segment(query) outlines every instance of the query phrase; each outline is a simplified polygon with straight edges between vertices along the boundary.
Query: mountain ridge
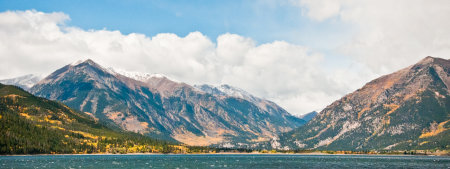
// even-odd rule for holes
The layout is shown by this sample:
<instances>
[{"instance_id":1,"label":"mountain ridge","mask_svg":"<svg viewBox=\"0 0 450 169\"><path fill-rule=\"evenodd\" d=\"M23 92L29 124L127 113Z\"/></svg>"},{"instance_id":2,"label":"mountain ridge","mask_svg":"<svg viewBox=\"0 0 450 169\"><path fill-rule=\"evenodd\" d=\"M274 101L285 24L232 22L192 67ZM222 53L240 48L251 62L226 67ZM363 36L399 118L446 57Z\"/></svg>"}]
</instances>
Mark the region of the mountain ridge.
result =
<instances>
[{"instance_id":1,"label":"mountain ridge","mask_svg":"<svg viewBox=\"0 0 450 169\"><path fill-rule=\"evenodd\" d=\"M390 74L382 76L369 82L359 89L345 96L329 105L314 118L305 125L290 132L281 135L279 141L281 145L296 149L351 150L359 150L428 149L436 148L441 149L449 149L450 107L450 96L449 92L450 78L450 60L430 57L426 57L417 63Z\"/></svg>"},{"instance_id":2,"label":"mountain ridge","mask_svg":"<svg viewBox=\"0 0 450 169\"><path fill-rule=\"evenodd\" d=\"M43 78L44 77L32 74L28 74L26 75L25 75L13 78L6 79L0 80L0 84L1 83L8 85L13 85L18 86L26 90L30 90L29 89Z\"/></svg>"},{"instance_id":3,"label":"mountain ridge","mask_svg":"<svg viewBox=\"0 0 450 169\"><path fill-rule=\"evenodd\" d=\"M259 105L241 98L231 97L220 97L201 91L196 88L185 83L173 81L165 77L157 76L149 76L149 78L137 80L117 73L115 74L90 59L80 63L67 65L57 70L35 85L31 90L36 95L62 102L73 108L90 113L100 120L105 121L112 126L117 126L127 130L168 139L172 138L191 145L212 145L221 146L230 144L234 147L250 147L262 140L267 139L281 132L285 132L303 124L303 120L296 118L274 103Z\"/></svg>"}]
</instances>

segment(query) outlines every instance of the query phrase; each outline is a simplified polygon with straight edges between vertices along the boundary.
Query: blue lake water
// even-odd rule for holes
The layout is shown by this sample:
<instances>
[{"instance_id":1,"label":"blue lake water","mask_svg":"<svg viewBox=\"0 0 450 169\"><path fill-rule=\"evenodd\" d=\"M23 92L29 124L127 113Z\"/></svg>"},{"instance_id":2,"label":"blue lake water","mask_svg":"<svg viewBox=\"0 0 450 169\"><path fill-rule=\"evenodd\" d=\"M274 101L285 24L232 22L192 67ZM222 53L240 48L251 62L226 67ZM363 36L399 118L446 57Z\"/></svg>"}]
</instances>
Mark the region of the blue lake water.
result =
<instances>
[{"instance_id":1,"label":"blue lake water","mask_svg":"<svg viewBox=\"0 0 450 169\"><path fill-rule=\"evenodd\" d=\"M58 155L22 156L0 156L0 168L93 168L97 169L124 168L165 168L182 169L187 168L191 169L198 168L230 168L234 169L241 168L249 168L253 169L266 168L288 169L289 168L391 168L430 168L434 169L441 168L450 168L450 157L426 156L391 156L369 155L262 155L232 154L223 155L218 155Z\"/></svg>"}]
</instances>

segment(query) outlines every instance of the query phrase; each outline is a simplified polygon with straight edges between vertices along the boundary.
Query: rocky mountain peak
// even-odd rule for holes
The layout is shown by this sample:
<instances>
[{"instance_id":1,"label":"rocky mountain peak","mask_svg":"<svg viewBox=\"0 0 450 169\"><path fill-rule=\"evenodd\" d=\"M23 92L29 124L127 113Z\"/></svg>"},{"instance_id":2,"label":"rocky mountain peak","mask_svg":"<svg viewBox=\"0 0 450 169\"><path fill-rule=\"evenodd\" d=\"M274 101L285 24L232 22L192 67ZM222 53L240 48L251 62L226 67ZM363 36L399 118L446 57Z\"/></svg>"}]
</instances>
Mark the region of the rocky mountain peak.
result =
<instances>
[{"instance_id":1,"label":"rocky mountain peak","mask_svg":"<svg viewBox=\"0 0 450 169\"><path fill-rule=\"evenodd\" d=\"M227 145L232 144L237 146L250 147L255 142L270 138L282 132L289 131L298 126L304 124L304 121L291 115L273 102L267 101L258 104L234 97L224 96L220 97L202 92L185 83L171 80L164 76L154 76L145 74L121 74L110 69L106 69L91 60L87 60L75 64L71 64L57 70L33 87L30 91L39 96L60 101L72 108L79 110L95 117L109 125L122 128L126 130L159 137L166 139L174 139L190 145ZM228 90L229 86L223 88Z\"/></svg>"},{"instance_id":2,"label":"rocky mountain peak","mask_svg":"<svg viewBox=\"0 0 450 169\"><path fill-rule=\"evenodd\" d=\"M93 65L97 65L97 63L96 63L91 59L88 59L84 60L79 60L68 65L77 66L75 65L86 64Z\"/></svg>"},{"instance_id":3,"label":"rocky mountain peak","mask_svg":"<svg viewBox=\"0 0 450 169\"><path fill-rule=\"evenodd\" d=\"M107 81L115 75L112 74L106 69L92 60L88 59L84 61L80 61L70 64L69 64L57 70L37 83L38 85L43 84L50 83L54 83L60 81L64 79L69 81L72 80L84 80ZM102 83L97 83L97 85L101 84Z\"/></svg>"},{"instance_id":4,"label":"rocky mountain peak","mask_svg":"<svg viewBox=\"0 0 450 169\"><path fill-rule=\"evenodd\" d=\"M450 59L446 59L438 58L430 56L427 56L411 67L415 67L417 70L417 67L429 66L433 66L433 65L437 66L446 67L450 66Z\"/></svg>"},{"instance_id":5,"label":"rocky mountain peak","mask_svg":"<svg viewBox=\"0 0 450 169\"><path fill-rule=\"evenodd\" d=\"M417 63L420 64L424 64L433 62L436 58L435 58L431 56L428 56L426 57Z\"/></svg>"},{"instance_id":6,"label":"rocky mountain peak","mask_svg":"<svg viewBox=\"0 0 450 169\"><path fill-rule=\"evenodd\" d=\"M76 68L85 67L89 67L101 70L101 71L108 72L108 70L97 63L90 59L87 59L81 62L78 62L78 64L69 64L68 66L74 67Z\"/></svg>"},{"instance_id":7,"label":"rocky mountain peak","mask_svg":"<svg viewBox=\"0 0 450 169\"><path fill-rule=\"evenodd\" d=\"M407 149L413 147L436 147L449 145L445 132L450 132L449 124L450 110L450 60L431 57L427 57L411 66L373 80L354 92L347 95L328 106L306 125L299 128L289 136L285 137L288 143L298 148L337 149L351 149L355 150L372 149ZM438 124L442 126L440 131L435 130L433 126Z\"/></svg>"}]
</instances>

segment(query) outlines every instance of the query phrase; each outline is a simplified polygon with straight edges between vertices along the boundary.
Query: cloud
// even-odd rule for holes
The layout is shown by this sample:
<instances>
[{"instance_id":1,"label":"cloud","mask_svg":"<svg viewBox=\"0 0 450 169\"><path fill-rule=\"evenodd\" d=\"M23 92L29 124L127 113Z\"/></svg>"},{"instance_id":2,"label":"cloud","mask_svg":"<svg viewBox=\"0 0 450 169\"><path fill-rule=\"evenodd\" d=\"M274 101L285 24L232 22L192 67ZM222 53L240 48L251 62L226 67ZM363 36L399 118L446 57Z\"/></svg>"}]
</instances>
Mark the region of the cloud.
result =
<instances>
[{"instance_id":1,"label":"cloud","mask_svg":"<svg viewBox=\"0 0 450 169\"><path fill-rule=\"evenodd\" d=\"M447 20L450 15L450 1L442 0L429 1L421 0L376 1L338 0L297 0L292 2L304 11L304 15L317 23L320 29L321 22L332 22L349 26L353 33L339 40L330 40L329 44L339 42L337 49L328 49L324 52L314 50L305 45L294 44L283 41L274 41L261 44L250 38L228 33L218 36L215 42L200 32L192 32L183 37L170 33L163 33L152 36L136 33L124 34L119 31L104 30L85 30L64 24L71 18L63 13L45 13L37 11L7 11L0 14L0 79L13 77L30 73L39 74L47 74L69 63L82 59L90 58L105 66L134 71L165 74L171 78L193 84L228 84L242 88L254 94L274 101L295 115L321 109L347 93L355 90L373 78L389 73L410 65L428 55L450 59L450 24Z\"/></svg>"},{"instance_id":2,"label":"cloud","mask_svg":"<svg viewBox=\"0 0 450 169\"><path fill-rule=\"evenodd\" d=\"M433 56L446 58L450 58L450 22L447 21L450 14L450 1L444 0L436 0L432 1L426 0L381 0L371 1L349 0L336 0L331 3L326 0L299 0L301 1L293 1L307 11L307 16L314 20L326 22L340 22L351 25L357 30L350 40L346 42L339 48L339 52L344 55L352 57L352 59L366 65L370 70L376 74L386 74L412 64L426 56Z\"/></svg>"},{"instance_id":3,"label":"cloud","mask_svg":"<svg viewBox=\"0 0 450 169\"><path fill-rule=\"evenodd\" d=\"M322 63L324 58L322 54L312 51L307 47L293 44L283 41L278 41L262 44L258 44L250 38L228 33L220 35L214 42L200 32L192 32L183 38L171 33L162 33L151 37L141 34L133 33L125 35L118 31L105 30L85 30L64 24L71 18L63 13L45 13L32 10L30 11L9 11L0 13L0 69L0 78L8 78L30 73L39 74L47 74L65 65L78 60L90 58L104 66L133 71L165 74L171 78L192 84L228 84L242 88L256 95L275 101L292 113L305 113L315 110L319 110L344 93L338 82L323 71Z\"/></svg>"},{"instance_id":4,"label":"cloud","mask_svg":"<svg viewBox=\"0 0 450 169\"><path fill-rule=\"evenodd\" d=\"M336 16L340 11L340 2L337 0L303 0L299 1L294 1L295 4L302 7L307 7L305 8L310 9L306 12L307 16L315 20L320 21Z\"/></svg>"}]
</instances>

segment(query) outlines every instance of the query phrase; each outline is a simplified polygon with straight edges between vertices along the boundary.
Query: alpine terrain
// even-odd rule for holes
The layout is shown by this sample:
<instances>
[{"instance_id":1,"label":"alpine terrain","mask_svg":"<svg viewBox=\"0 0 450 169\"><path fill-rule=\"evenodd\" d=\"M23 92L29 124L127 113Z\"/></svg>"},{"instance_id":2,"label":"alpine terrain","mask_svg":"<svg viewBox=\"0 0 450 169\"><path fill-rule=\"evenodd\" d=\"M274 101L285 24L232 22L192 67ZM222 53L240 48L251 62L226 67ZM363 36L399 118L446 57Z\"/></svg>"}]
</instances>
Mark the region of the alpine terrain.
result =
<instances>
[{"instance_id":1,"label":"alpine terrain","mask_svg":"<svg viewBox=\"0 0 450 169\"><path fill-rule=\"evenodd\" d=\"M255 97L239 89L228 86L221 88L205 85L195 87L181 82L174 81L162 75L126 73L104 68L91 60L65 66L43 79L30 89L33 94L53 100L58 100L72 108L84 112L88 115L111 126L115 126L130 131L165 139L173 139L191 145L214 145L222 147L251 147L258 146L259 142L266 141L282 132L287 132L303 124L304 121L291 115L273 102Z\"/></svg>"},{"instance_id":2,"label":"alpine terrain","mask_svg":"<svg viewBox=\"0 0 450 169\"><path fill-rule=\"evenodd\" d=\"M388 75L383 76L368 83L364 86L329 105L314 118L302 127L281 135L279 141L280 147L294 149L348 150L403 150L426 149L450 149L450 60L428 57L418 63Z\"/></svg>"},{"instance_id":3,"label":"alpine terrain","mask_svg":"<svg viewBox=\"0 0 450 169\"><path fill-rule=\"evenodd\" d=\"M26 75L14 78L8 79L0 80L0 83L8 85L13 85L18 86L25 90L29 90L32 86L41 80L43 78L40 76L35 75L31 74L27 74L29 75Z\"/></svg>"}]
</instances>

